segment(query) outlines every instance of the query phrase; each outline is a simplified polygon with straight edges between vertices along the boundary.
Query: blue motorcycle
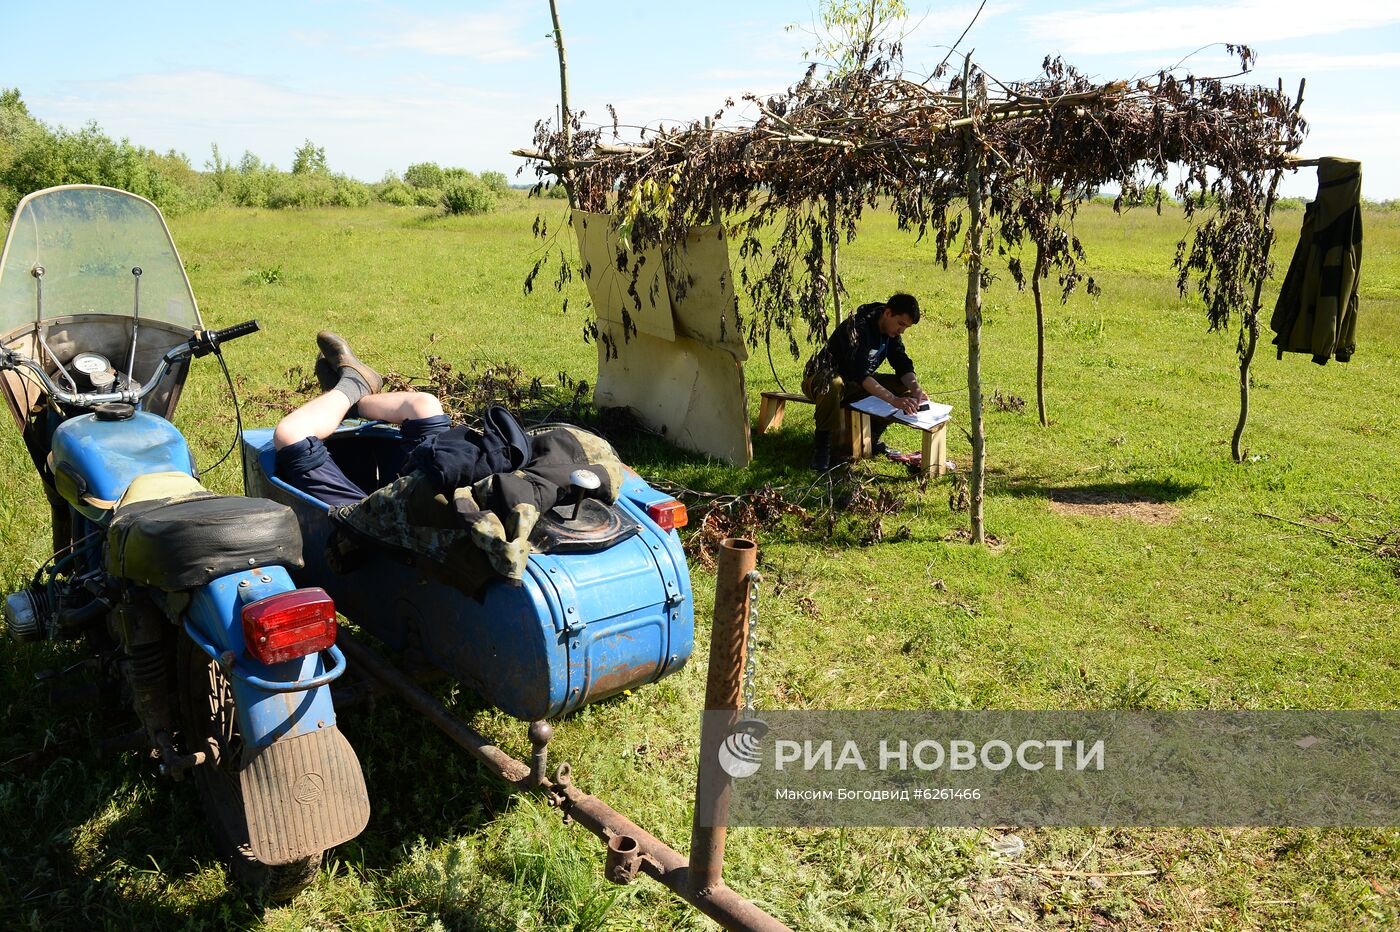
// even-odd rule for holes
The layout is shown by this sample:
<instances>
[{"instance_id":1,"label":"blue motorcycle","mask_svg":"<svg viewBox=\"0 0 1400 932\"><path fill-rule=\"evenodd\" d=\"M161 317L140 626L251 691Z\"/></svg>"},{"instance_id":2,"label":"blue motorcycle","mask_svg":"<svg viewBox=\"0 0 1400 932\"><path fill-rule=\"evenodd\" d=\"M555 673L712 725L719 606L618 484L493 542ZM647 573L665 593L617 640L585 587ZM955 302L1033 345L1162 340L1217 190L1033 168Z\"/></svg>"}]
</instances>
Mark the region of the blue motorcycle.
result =
<instances>
[{"instance_id":1,"label":"blue motorcycle","mask_svg":"<svg viewBox=\"0 0 1400 932\"><path fill-rule=\"evenodd\" d=\"M215 843L237 880L272 900L289 898L314 877L324 850L359 835L369 819L368 796L358 759L337 725L329 685L347 666L336 641L336 607L323 588L298 588L288 572L303 567L301 531L292 509L265 499L216 495L201 486L187 441L170 422L192 359L213 355L222 364L221 345L259 329L252 321L221 330L205 330L182 264L159 209L143 198L111 188L75 184L32 193L18 204L0 259L0 389L20 430L51 506L54 553L28 586L4 598L3 614L10 637L20 641L85 639L103 672L122 685L162 774L194 782Z\"/></svg>"}]
</instances>

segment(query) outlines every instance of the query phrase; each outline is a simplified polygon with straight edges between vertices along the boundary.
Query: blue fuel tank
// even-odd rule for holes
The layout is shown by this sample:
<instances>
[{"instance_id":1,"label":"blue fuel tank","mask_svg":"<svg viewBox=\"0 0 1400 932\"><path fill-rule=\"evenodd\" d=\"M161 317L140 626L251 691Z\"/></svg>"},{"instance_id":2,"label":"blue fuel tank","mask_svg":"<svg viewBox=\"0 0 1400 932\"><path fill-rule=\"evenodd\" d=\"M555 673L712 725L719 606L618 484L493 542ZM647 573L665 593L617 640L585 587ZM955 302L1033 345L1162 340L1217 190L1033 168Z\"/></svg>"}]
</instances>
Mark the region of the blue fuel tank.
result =
<instances>
[{"instance_id":1,"label":"blue fuel tank","mask_svg":"<svg viewBox=\"0 0 1400 932\"><path fill-rule=\"evenodd\" d=\"M682 668L693 649L694 616L688 568L677 533L660 530L646 515L647 503L668 499L631 473L617 504L642 527L639 533L597 553L532 553L522 586L490 583L480 601L447 584L428 578L388 553L375 554L356 571L340 576L328 567L324 551L332 528L326 505L276 479L270 429L246 430L243 436L248 493L281 502L294 509L303 530L306 568L294 574L301 585L322 586L332 595L339 611L396 650L415 647L431 663L478 692L489 703L525 722L563 715L602 698L655 681ZM369 427L344 427L327 445L353 438L393 442L398 430L375 424Z\"/></svg>"},{"instance_id":2,"label":"blue fuel tank","mask_svg":"<svg viewBox=\"0 0 1400 932\"><path fill-rule=\"evenodd\" d=\"M71 504L90 518L100 520L137 477L150 473L177 471L193 475L194 463L186 440L168 420L146 412L138 411L125 420L100 420L95 414L86 414L66 420L55 429L51 445L53 472L58 490Z\"/></svg>"}]
</instances>

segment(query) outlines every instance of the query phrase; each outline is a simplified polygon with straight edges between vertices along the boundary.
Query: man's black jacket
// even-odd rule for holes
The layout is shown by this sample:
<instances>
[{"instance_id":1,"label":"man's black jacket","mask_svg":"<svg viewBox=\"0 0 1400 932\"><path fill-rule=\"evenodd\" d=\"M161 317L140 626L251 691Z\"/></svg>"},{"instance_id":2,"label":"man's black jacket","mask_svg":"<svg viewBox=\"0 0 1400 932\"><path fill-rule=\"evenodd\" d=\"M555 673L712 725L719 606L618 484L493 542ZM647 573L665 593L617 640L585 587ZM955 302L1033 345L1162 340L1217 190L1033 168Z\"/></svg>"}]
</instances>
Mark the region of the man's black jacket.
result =
<instances>
[{"instance_id":1,"label":"man's black jacket","mask_svg":"<svg viewBox=\"0 0 1400 932\"><path fill-rule=\"evenodd\" d=\"M809 381L818 394L824 394L832 378L839 376L847 384L859 384L878 369L887 358L898 377L914 372L914 366L904 347L902 336L887 337L880 331L879 319L886 306L880 302L859 306L853 315L838 325L825 345L807 364L804 381Z\"/></svg>"}]
</instances>

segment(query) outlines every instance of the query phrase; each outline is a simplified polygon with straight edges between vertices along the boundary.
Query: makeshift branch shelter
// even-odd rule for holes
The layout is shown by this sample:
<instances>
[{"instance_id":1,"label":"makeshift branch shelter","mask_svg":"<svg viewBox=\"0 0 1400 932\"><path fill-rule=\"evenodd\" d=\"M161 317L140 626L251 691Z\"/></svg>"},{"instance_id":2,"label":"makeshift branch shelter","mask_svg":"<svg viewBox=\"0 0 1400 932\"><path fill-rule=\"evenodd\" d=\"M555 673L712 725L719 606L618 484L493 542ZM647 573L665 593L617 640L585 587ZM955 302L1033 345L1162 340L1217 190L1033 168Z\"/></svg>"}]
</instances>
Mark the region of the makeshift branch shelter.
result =
<instances>
[{"instance_id":1,"label":"makeshift branch shelter","mask_svg":"<svg viewBox=\"0 0 1400 932\"><path fill-rule=\"evenodd\" d=\"M853 240L865 209L891 209L901 226L929 244L930 260L946 268L953 258L965 265L969 436L973 453L970 508L972 541L984 541L983 499L986 451L981 392L982 292L1001 261L1019 286L1025 281L1020 254L1027 243L1036 250L1032 284L1057 267L1065 294L1079 282L1084 249L1070 227L1077 206L1103 187L1118 187L1118 208L1146 202L1175 166L1181 175L1173 189L1191 224L1174 257L1181 290L1200 294L1211 330L1242 319L1241 356L1251 327L1257 330L1259 285L1269 273L1270 214L1277 177L1306 131L1296 104L1281 90L1165 70L1147 78L1099 83L1054 57L1032 81L1004 83L967 62L959 75L914 80L904 72L899 46L880 45L853 70L823 78L814 67L783 95L745 98L758 115L741 127L723 125L732 100L711 117L653 133L630 145L610 142L566 112L564 129L541 122L533 148L516 152L537 160L537 171L564 181L577 208L617 215L616 260L633 284L645 277L645 253L681 250L694 227L721 221L738 243L738 282L754 309L742 326L749 345L784 339L794 357L802 355L799 337L815 351L828 334L832 299L840 292L829 260L840 239ZM1255 57L1246 46L1226 46L1246 73ZM621 318L624 337L638 329L625 308ZM621 138L614 114L611 138Z\"/></svg>"}]
</instances>

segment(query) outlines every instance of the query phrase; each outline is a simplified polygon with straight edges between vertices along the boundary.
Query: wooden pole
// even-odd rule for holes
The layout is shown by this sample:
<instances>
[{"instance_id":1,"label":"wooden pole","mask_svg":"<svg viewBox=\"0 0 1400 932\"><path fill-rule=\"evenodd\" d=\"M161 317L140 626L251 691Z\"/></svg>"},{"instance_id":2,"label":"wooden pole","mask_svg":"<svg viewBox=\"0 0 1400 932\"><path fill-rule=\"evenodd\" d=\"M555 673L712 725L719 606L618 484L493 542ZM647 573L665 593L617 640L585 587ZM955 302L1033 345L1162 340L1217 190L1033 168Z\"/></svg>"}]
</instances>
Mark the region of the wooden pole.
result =
<instances>
[{"instance_id":1,"label":"wooden pole","mask_svg":"<svg viewBox=\"0 0 1400 932\"><path fill-rule=\"evenodd\" d=\"M1250 369L1257 345L1260 327L1258 318L1261 307L1262 290L1268 271L1269 254L1275 238L1272 217L1272 211L1276 201L1276 193L1284 169L1278 169L1273 174L1265 201L1263 216L1266 232L1251 304L1243 322L1247 347L1240 358L1239 374L1240 410L1236 426L1232 436L1231 449L1235 463L1244 463L1245 452L1241 444L1249 412L1250 396ZM1295 105L1295 114L1301 107L1306 81L1302 79Z\"/></svg>"},{"instance_id":2,"label":"wooden pole","mask_svg":"<svg viewBox=\"0 0 1400 932\"><path fill-rule=\"evenodd\" d=\"M1044 263L1043 244L1036 242L1036 257L1033 275L1032 288L1036 314L1037 354L1036 377L1036 392L1039 420L1042 427L1048 427L1048 422L1044 392L1044 375L1045 351L1043 301L1040 284L1044 271Z\"/></svg>"},{"instance_id":3,"label":"wooden pole","mask_svg":"<svg viewBox=\"0 0 1400 932\"><path fill-rule=\"evenodd\" d=\"M828 195L826 205L827 233L829 244L829 274L835 320L838 325L841 321L843 314L842 309L838 259L839 251L839 235L837 219L837 206L835 192Z\"/></svg>"},{"instance_id":4,"label":"wooden pole","mask_svg":"<svg viewBox=\"0 0 1400 932\"><path fill-rule=\"evenodd\" d=\"M559 64L561 111L561 129L565 151L570 159L574 158L571 143L571 116L569 104L565 46L557 6L557 0L549 0L555 42ZM577 208L578 204L571 177L572 167L561 168L560 181L565 184L571 210Z\"/></svg>"},{"instance_id":5,"label":"wooden pole","mask_svg":"<svg viewBox=\"0 0 1400 932\"><path fill-rule=\"evenodd\" d=\"M980 289L982 220L980 155L974 142L975 127L971 121L971 103L969 98L970 52L964 62L963 81L963 98L964 112L969 123L964 132L969 220L967 236L968 262L965 314L968 342L967 380L968 384L970 430L973 458L970 497L970 523L971 541L975 544L985 544L983 504L985 485L985 437L980 379L980 339L982 323L982 310Z\"/></svg>"}]
</instances>

